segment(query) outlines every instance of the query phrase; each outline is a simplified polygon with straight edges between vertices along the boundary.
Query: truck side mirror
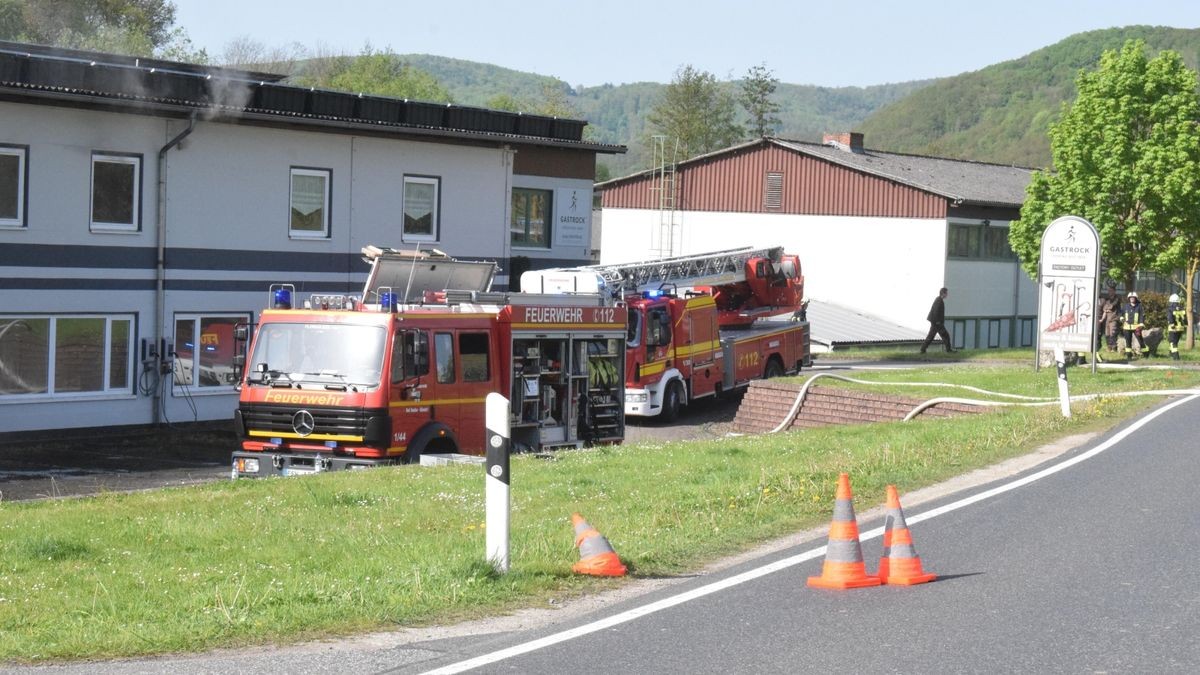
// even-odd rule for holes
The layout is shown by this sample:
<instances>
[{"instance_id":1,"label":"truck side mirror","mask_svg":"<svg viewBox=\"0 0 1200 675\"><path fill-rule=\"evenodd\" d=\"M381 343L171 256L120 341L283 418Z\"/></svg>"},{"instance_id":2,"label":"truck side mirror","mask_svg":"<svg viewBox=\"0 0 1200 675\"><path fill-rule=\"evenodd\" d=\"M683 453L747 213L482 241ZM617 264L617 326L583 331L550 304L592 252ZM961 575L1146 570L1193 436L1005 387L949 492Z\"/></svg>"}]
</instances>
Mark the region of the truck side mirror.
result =
<instances>
[{"instance_id":1,"label":"truck side mirror","mask_svg":"<svg viewBox=\"0 0 1200 675\"><path fill-rule=\"evenodd\" d=\"M237 324L234 328L234 339L241 342L246 342L249 338L249 326L245 324Z\"/></svg>"}]
</instances>

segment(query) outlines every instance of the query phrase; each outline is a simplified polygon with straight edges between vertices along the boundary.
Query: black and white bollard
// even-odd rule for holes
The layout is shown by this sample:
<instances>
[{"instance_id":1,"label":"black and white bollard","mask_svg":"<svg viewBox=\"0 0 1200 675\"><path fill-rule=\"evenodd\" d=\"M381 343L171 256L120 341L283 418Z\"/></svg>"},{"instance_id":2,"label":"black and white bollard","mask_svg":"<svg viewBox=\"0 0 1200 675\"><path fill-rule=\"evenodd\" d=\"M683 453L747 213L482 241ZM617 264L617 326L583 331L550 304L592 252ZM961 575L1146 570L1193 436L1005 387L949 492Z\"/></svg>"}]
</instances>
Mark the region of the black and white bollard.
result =
<instances>
[{"instance_id":1,"label":"black and white bollard","mask_svg":"<svg viewBox=\"0 0 1200 675\"><path fill-rule=\"evenodd\" d=\"M485 490L486 525L486 558L499 573L506 573L509 567L510 481L509 473L510 433L509 400L495 392L487 394L485 406L485 423L487 440Z\"/></svg>"},{"instance_id":2,"label":"black and white bollard","mask_svg":"<svg viewBox=\"0 0 1200 675\"><path fill-rule=\"evenodd\" d=\"M1054 351L1057 367L1058 384L1062 415L1067 418L1071 417L1070 403L1068 389L1067 374L1064 350L1057 347Z\"/></svg>"}]
</instances>

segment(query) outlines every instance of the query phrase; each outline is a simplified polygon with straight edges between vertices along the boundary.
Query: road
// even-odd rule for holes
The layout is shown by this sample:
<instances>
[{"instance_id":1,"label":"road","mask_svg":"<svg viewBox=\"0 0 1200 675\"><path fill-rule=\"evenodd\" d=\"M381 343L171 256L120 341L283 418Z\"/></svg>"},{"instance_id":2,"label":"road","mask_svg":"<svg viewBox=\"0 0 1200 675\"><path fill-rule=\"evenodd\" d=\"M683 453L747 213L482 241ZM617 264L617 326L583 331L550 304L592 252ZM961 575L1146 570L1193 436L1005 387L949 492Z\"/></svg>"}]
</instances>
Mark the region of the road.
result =
<instances>
[{"instance_id":1,"label":"road","mask_svg":"<svg viewBox=\"0 0 1200 675\"><path fill-rule=\"evenodd\" d=\"M938 581L920 586L828 591L806 588L805 578L819 573L825 535L818 531L770 551L691 578L637 581L651 590L609 594L586 606L588 611L536 611L462 627L415 629L350 641L127 662L41 668L26 672L170 673L175 672L382 672L392 673L455 672L481 658L469 672L563 673L592 671L682 673L834 671L839 672L1200 672L1200 568L1194 562L1200 542L1200 505L1194 433L1200 398L1169 403L1118 430L1016 474L905 507L917 550ZM868 568L875 569L880 552L879 519L873 505L857 504Z\"/></svg>"},{"instance_id":2,"label":"road","mask_svg":"<svg viewBox=\"0 0 1200 675\"><path fill-rule=\"evenodd\" d=\"M1200 544L1200 507L1194 421L1200 414L1200 400L1190 398L1125 439L1072 466L993 497L923 520L921 515L962 498L961 494L905 512L927 570L942 575L938 581L922 586L823 591L807 588L805 578L820 572L820 556L796 563L813 545L791 549L615 606L567 625L536 631L408 646L443 655L392 669L397 673L423 672L481 657L479 672L561 673L586 671L692 673L831 671L836 672L1200 672L1200 567L1194 563ZM773 563L782 569L700 595L718 585ZM881 548L877 534L863 545L869 568L875 568ZM552 644L490 662L505 649L523 650L539 638ZM1099 440L1068 455L1077 458L1103 446ZM881 525L876 521L859 523L866 532ZM688 592L699 596L679 602Z\"/></svg>"}]
</instances>

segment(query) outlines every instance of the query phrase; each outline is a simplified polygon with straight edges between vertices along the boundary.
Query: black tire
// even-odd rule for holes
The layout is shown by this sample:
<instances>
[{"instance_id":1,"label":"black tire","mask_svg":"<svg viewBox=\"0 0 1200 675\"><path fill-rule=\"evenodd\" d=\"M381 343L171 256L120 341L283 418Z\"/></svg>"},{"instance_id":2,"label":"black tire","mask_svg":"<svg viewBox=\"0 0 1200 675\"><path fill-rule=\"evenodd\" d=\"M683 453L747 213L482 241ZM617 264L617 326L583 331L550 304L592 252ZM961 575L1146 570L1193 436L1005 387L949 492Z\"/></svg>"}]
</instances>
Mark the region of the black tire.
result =
<instances>
[{"instance_id":1,"label":"black tire","mask_svg":"<svg viewBox=\"0 0 1200 675\"><path fill-rule=\"evenodd\" d=\"M786 372L782 364L778 358L772 357L768 361L764 371L764 379L770 379L784 376Z\"/></svg>"},{"instance_id":2,"label":"black tire","mask_svg":"<svg viewBox=\"0 0 1200 675\"><path fill-rule=\"evenodd\" d=\"M673 381L668 385L664 394L663 405L659 417L663 423L669 423L673 422L678 418L682 402L681 387L679 381Z\"/></svg>"}]
</instances>

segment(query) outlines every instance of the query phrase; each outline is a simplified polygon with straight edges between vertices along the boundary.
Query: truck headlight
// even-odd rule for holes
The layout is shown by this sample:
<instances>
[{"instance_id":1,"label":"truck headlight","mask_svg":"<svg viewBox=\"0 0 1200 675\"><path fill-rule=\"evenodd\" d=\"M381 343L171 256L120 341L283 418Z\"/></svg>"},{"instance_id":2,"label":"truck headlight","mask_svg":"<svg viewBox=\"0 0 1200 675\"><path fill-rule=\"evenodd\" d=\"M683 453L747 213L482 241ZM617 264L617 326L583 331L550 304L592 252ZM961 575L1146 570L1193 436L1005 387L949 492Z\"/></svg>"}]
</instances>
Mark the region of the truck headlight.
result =
<instances>
[{"instance_id":1,"label":"truck headlight","mask_svg":"<svg viewBox=\"0 0 1200 675\"><path fill-rule=\"evenodd\" d=\"M633 403L643 403L647 401L648 397L646 393L626 393L626 401Z\"/></svg>"},{"instance_id":2,"label":"truck headlight","mask_svg":"<svg viewBox=\"0 0 1200 675\"><path fill-rule=\"evenodd\" d=\"M237 458L237 471L240 473L259 473L259 458Z\"/></svg>"}]
</instances>

